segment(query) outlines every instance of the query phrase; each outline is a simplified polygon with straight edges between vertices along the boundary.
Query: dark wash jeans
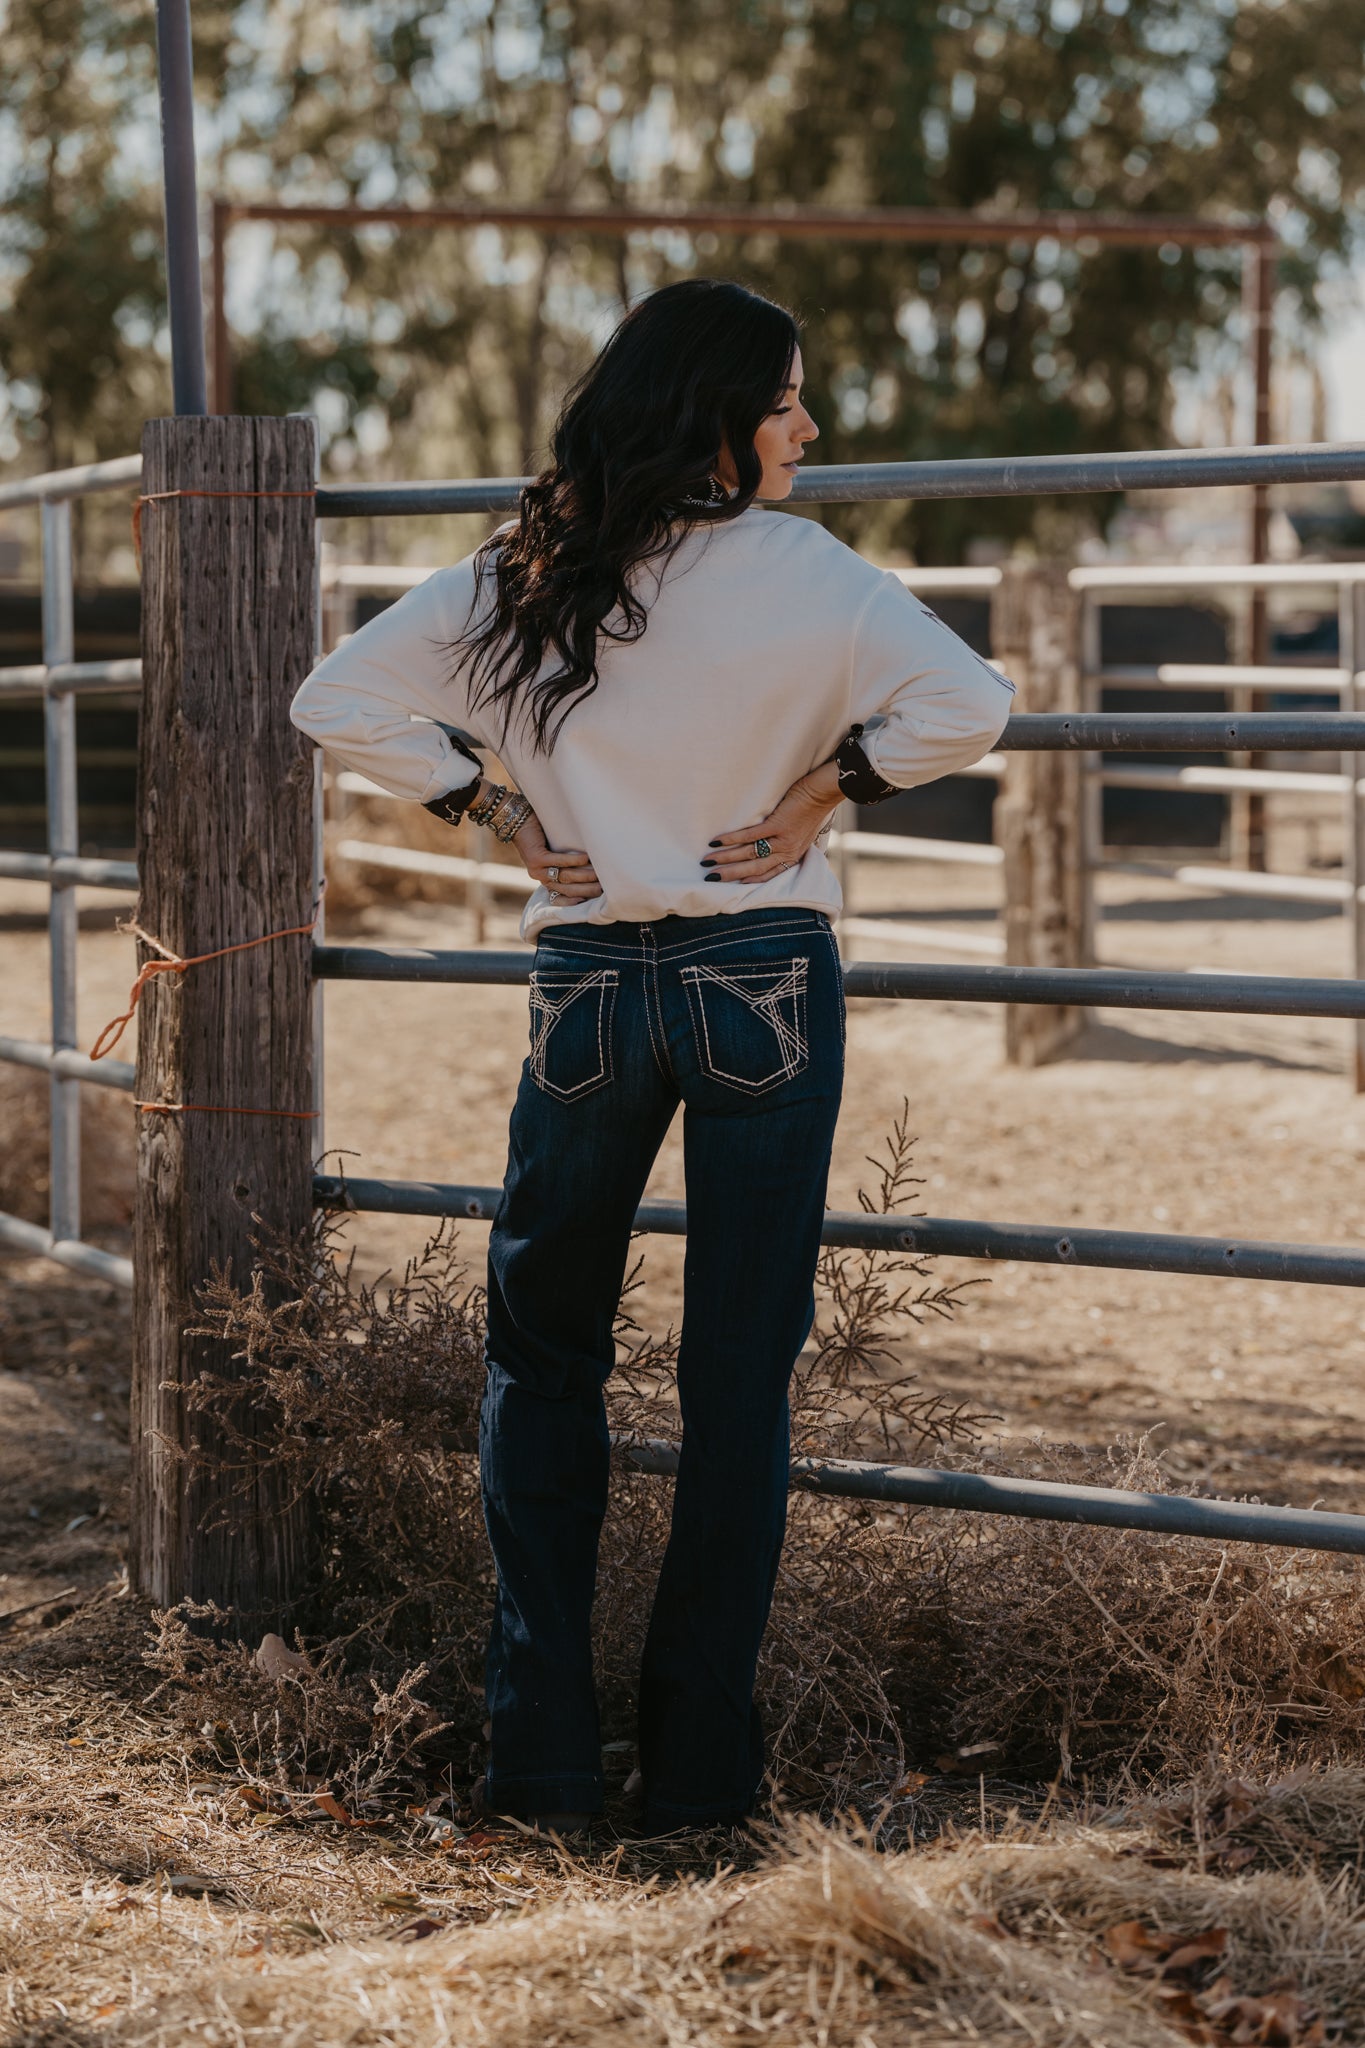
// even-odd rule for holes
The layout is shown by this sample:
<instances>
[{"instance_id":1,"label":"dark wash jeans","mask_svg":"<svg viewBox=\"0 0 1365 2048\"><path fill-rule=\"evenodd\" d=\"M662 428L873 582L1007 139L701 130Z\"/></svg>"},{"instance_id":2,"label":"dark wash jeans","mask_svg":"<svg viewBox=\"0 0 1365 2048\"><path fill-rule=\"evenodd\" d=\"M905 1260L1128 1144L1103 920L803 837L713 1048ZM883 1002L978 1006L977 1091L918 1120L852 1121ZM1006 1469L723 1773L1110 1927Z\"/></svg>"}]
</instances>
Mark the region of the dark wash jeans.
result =
<instances>
[{"instance_id":1,"label":"dark wash jeans","mask_svg":"<svg viewBox=\"0 0 1365 2048\"><path fill-rule=\"evenodd\" d=\"M487 1380L479 1434L485 1513L499 1580L486 1672L491 1729L490 1805L513 1814L599 1809L604 1788L590 1646L590 1616L610 1457L602 1389L614 1363L613 1325L628 1259L632 1218L679 1101L683 1104L688 1226L678 1383L684 1433L670 1529L643 1656L638 1719L647 1826L657 1830L741 1818L750 1808L763 1776L763 1741L752 1688L785 1528L789 1457L787 1384L810 1327L830 1152L843 1080L843 979L828 919L799 908L550 929L539 940L531 993L531 1044L511 1122L508 1171L489 1246Z\"/></svg>"}]
</instances>

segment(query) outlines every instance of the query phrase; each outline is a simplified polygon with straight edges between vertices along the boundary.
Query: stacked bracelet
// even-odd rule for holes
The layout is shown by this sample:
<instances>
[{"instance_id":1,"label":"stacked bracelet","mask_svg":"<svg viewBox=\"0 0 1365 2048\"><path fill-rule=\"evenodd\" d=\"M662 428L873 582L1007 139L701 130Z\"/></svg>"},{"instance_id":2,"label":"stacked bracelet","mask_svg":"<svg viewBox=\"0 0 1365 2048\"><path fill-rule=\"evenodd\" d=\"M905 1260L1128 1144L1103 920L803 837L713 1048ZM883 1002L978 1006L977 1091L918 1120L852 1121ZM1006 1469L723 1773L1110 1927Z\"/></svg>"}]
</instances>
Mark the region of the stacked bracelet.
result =
<instances>
[{"instance_id":1,"label":"stacked bracelet","mask_svg":"<svg viewBox=\"0 0 1365 2048\"><path fill-rule=\"evenodd\" d=\"M897 786L880 776L870 762L861 744L864 726L859 723L853 725L833 756L837 767L839 787L843 797L861 805L875 805L899 793Z\"/></svg>"},{"instance_id":2,"label":"stacked bracelet","mask_svg":"<svg viewBox=\"0 0 1365 2048\"><path fill-rule=\"evenodd\" d=\"M484 798L470 806L467 813L472 823L491 828L496 838L503 843L510 842L533 814L533 806L522 793L502 784L493 784Z\"/></svg>"}]
</instances>

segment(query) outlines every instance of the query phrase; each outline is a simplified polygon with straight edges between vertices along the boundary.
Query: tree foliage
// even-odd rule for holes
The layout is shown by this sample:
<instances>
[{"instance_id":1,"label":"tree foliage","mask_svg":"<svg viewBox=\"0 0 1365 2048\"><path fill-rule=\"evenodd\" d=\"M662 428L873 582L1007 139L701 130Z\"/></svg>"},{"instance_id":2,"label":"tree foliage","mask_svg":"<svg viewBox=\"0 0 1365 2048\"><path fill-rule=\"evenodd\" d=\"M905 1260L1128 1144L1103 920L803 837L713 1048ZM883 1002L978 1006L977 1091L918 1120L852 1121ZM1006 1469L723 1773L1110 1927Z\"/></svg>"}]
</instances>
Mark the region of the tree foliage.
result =
<instances>
[{"instance_id":1,"label":"tree foliage","mask_svg":"<svg viewBox=\"0 0 1365 2048\"><path fill-rule=\"evenodd\" d=\"M1283 304L1311 324L1323 272L1346 257L1365 184L1364 0L766 0L370 0L205 0L195 8L204 181L236 195L367 201L558 197L601 206L659 199L814 204L1271 215L1284 235ZM1147 446L1170 434L1173 372L1237 359L1240 287L1237 251L1011 244L999 249L649 235L625 245L589 236L291 228L236 231L233 268L240 402L267 410L318 407L334 465L505 472L537 459L558 394L630 295L691 267L733 274L791 303L808 323L808 362L827 461ZM164 404L165 373L150 334L159 287L149 8L123 0L11 0L3 107L7 192L0 333L14 419L56 458L131 442L141 411ZM971 530L1010 536L1038 513L1025 503L865 512L880 538L951 559Z\"/></svg>"}]
</instances>

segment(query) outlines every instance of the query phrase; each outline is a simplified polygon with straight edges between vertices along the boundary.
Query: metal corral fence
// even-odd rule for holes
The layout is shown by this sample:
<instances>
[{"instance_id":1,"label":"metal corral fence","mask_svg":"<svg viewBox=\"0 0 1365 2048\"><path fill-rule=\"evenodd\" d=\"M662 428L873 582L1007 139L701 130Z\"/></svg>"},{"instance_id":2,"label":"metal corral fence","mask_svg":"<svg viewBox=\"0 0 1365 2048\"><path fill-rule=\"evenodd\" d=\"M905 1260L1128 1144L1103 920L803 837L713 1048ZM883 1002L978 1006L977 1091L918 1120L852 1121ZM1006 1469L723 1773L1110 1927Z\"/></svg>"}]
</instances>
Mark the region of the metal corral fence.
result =
<instances>
[{"instance_id":1,"label":"metal corral fence","mask_svg":"<svg viewBox=\"0 0 1365 2048\"><path fill-rule=\"evenodd\" d=\"M79 493L133 484L140 472L135 460L33 479L0 493L0 505L39 504L44 518L44 664L0 673L0 691L42 694L47 708L50 822L47 856L6 856L1 873L47 882L51 891L52 1043L0 1040L0 1058L43 1067L52 1074L53 1196L49 1231L0 1215L0 1241L104 1278L128 1281L127 1264L79 1241L79 1138L75 1091L82 1080L132 1088L132 1070L94 1069L75 1047L75 885L129 888L135 878L127 865L79 860L76 843L73 692L128 687L137 663L71 663L69 501ZM1365 1554L1365 1517L843 1461L801 1459L792 1464L793 1484L833 1495ZM835 1246L1350 1286L1365 1286L1365 1252L1338 1247L967 1220L830 1213L823 1236ZM1365 1019L1365 985L1360 981L1095 968L862 963L844 969L848 996L1231 1013ZM796 487L804 502L978 496L1365 478L1365 446L888 465L809 472ZM1365 721L1351 703L1346 711L1293 714L1018 714L999 742L1001 754L1076 751L1331 750L1345 755L1348 788L1358 786ZM527 982L530 954L318 945L312 951L316 978L462 984ZM487 1219L499 1196L495 1188L316 1176L313 1199L324 1209ZM505 510L514 504L522 479L316 490L318 516ZM677 1235L687 1228L682 1204L643 1204L637 1219L640 1230ZM627 1442L619 1448L646 1470L671 1471L677 1454L670 1444ZM1354 694L1354 666L1339 685Z\"/></svg>"},{"instance_id":2,"label":"metal corral fence","mask_svg":"<svg viewBox=\"0 0 1365 2048\"><path fill-rule=\"evenodd\" d=\"M47 853L0 852L0 877L45 882L49 888L49 973L51 1029L48 1043L0 1036L0 1061L47 1070L50 1077L50 1200L48 1229L0 1212L0 1246L47 1256L72 1269L128 1287L132 1285L132 1263L81 1240L80 1084L98 1085L132 1093L135 1069L122 1061L93 1062L79 1050L77 1040L77 886L136 892L138 881L135 863L80 858L77 805L76 695L122 694L141 685L140 660L74 662L74 603L71 507L75 497L136 486L142 470L139 456L56 472L0 487L0 509L35 506L40 510L42 543L42 664L0 669L0 698L41 698L44 707Z\"/></svg>"}]
</instances>

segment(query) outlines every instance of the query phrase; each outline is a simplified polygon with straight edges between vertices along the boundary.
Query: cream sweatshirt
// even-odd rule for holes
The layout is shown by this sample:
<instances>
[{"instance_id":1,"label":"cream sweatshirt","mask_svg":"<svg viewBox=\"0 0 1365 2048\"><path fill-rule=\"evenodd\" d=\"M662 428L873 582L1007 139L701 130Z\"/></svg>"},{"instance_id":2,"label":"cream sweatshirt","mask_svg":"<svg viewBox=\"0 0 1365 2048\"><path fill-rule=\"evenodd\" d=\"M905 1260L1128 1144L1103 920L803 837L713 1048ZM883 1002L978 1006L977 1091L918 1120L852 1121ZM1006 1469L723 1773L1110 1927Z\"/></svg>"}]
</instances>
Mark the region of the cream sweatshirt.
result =
<instances>
[{"instance_id":1,"label":"cream sweatshirt","mask_svg":"<svg viewBox=\"0 0 1365 2048\"><path fill-rule=\"evenodd\" d=\"M488 709L470 701L467 672L448 651L468 625L477 595L474 556L442 569L344 641L303 682L290 709L293 721L339 762L401 797L423 802L469 782L471 767L440 727L451 726L476 748L495 755L533 803L551 848L586 850L601 882L601 895L585 903L556 903L537 887L521 921L526 939L555 922L644 920L799 905L837 916L842 894L819 843L794 867L766 881L707 884L701 862L716 834L762 821L798 776L829 759L854 722L867 726L863 747L881 777L906 789L963 768L989 751L1006 722L1013 687L967 647L892 574L870 564L811 520L753 507L729 524L694 526L662 575L649 574L646 631L633 645L601 644L599 687L571 709L551 754L538 753L515 723L506 734Z\"/></svg>"}]
</instances>

